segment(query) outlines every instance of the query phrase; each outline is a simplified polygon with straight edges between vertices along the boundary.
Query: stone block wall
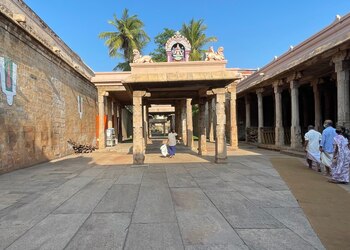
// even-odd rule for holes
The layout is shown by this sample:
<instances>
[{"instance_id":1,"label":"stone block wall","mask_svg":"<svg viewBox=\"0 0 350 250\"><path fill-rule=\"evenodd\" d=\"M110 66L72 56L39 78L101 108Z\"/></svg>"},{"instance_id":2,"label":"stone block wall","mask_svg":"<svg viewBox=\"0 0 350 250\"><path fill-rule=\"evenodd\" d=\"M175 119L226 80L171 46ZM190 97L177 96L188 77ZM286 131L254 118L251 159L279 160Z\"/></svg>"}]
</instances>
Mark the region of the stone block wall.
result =
<instances>
[{"instance_id":1,"label":"stone block wall","mask_svg":"<svg viewBox=\"0 0 350 250\"><path fill-rule=\"evenodd\" d=\"M87 143L91 144L95 142L95 118L97 114L97 90L87 77L81 74L23 29L0 12L0 57L12 60L17 66L17 87L12 106L8 104L5 94L0 90L0 173L6 172L64 156L74 152L67 142L68 138L80 143ZM82 99L82 114L78 109L78 98Z\"/></svg>"}]
</instances>

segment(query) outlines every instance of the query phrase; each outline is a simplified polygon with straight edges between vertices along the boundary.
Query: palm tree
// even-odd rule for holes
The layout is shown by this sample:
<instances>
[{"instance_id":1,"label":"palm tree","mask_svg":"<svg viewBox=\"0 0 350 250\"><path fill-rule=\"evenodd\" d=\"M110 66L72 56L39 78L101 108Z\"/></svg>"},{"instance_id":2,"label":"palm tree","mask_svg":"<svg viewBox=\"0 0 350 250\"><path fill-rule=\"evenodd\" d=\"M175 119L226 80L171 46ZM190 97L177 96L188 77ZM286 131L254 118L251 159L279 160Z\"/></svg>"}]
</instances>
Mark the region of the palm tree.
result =
<instances>
[{"instance_id":1,"label":"palm tree","mask_svg":"<svg viewBox=\"0 0 350 250\"><path fill-rule=\"evenodd\" d=\"M125 62L120 63L112 70L120 69L124 71L126 70L130 70L129 62L132 60L133 53L133 49L137 49L141 51L149 41L150 39L143 29L144 25L142 21L136 16L138 15L129 16L128 9L124 9L123 13L121 18L119 20L114 14L114 20L108 21L108 23L115 27L117 31L109 32L102 32L99 34L99 38L107 40L105 42L109 49L109 57L121 57L125 59Z\"/></svg>"},{"instance_id":2,"label":"palm tree","mask_svg":"<svg viewBox=\"0 0 350 250\"><path fill-rule=\"evenodd\" d=\"M216 42L218 38L214 37L207 37L204 32L207 28L207 26L203 24L204 20L202 19L201 19L197 21L193 19L192 19L188 25L187 24L183 24L180 32L188 39L192 47L192 51L190 55L190 60L193 61L198 61L202 59L202 55L206 52L202 49L204 45L210 42Z\"/></svg>"}]
</instances>

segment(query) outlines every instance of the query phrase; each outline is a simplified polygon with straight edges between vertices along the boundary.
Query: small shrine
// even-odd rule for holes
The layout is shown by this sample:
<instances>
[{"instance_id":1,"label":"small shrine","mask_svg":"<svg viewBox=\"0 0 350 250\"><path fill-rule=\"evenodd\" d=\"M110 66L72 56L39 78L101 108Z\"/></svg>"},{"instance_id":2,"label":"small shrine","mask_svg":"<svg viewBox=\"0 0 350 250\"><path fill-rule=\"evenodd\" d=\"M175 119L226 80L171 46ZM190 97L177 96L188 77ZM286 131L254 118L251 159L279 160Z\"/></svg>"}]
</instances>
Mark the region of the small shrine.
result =
<instances>
[{"instance_id":1,"label":"small shrine","mask_svg":"<svg viewBox=\"0 0 350 250\"><path fill-rule=\"evenodd\" d=\"M176 62L189 61L189 55L191 51L191 45L188 40L177 31L174 36L170 38L167 42L165 46L165 48L167 55L167 61L170 62Z\"/></svg>"}]
</instances>

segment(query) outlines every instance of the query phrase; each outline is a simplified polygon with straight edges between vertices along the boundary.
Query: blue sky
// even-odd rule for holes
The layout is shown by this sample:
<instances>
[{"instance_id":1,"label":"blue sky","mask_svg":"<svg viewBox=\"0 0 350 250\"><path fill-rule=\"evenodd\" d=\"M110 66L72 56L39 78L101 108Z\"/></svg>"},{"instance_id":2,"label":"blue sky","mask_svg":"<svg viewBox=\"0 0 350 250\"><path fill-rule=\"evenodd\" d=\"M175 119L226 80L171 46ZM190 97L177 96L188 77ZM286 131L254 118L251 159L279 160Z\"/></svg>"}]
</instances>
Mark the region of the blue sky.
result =
<instances>
[{"instance_id":1,"label":"blue sky","mask_svg":"<svg viewBox=\"0 0 350 250\"><path fill-rule=\"evenodd\" d=\"M208 28L206 35L218 37L218 42L212 44L216 50L220 45L225 47L225 56L228 61L227 67L252 68L261 67L270 62L275 55L279 56L288 50L290 45L297 45L333 22L337 14L342 16L350 12L350 0L224 0L211 1L203 0L180 0L176 1L146 0L102 0L98 1L88 0L52 0L48 1L36 0L24 0L26 4L36 12L58 35L67 45L81 57L84 62L96 72L111 71L120 60L108 57L108 50L103 41L97 37L99 33L105 31L114 31L113 27L108 24L108 20L112 20L115 13L119 18L124 8L128 8L131 15L136 14L145 23L145 30L152 39L165 28L179 30L183 23L187 23L192 19L203 19ZM146 48L143 54L147 54L155 48L152 41Z\"/></svg>"}]
</instances>

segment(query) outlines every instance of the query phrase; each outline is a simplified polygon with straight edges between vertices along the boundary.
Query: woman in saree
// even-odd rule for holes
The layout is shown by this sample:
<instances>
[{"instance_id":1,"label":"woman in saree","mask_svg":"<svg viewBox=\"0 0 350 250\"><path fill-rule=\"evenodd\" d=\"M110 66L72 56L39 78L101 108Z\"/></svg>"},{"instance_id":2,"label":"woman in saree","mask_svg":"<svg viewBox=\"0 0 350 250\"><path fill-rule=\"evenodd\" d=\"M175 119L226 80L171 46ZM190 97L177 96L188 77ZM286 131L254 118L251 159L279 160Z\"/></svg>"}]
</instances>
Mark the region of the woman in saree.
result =
<instances>
[{"instance_id":1,"label":"woman in saree","mask_svg":"<svg viewBox=\"0 0 350 250\"><path fill-rule=\"evenodd\" d=\"M344 127L337 126L336 131L337 135L334 138L334 143L335 149L333 158L333 162L331 166L332 173L332 177L329 181L329 182L339 184L348 184L349 182L349 174L350 156L349 141L348 141L346 132Z\"/></svg>"}]
</instances>

